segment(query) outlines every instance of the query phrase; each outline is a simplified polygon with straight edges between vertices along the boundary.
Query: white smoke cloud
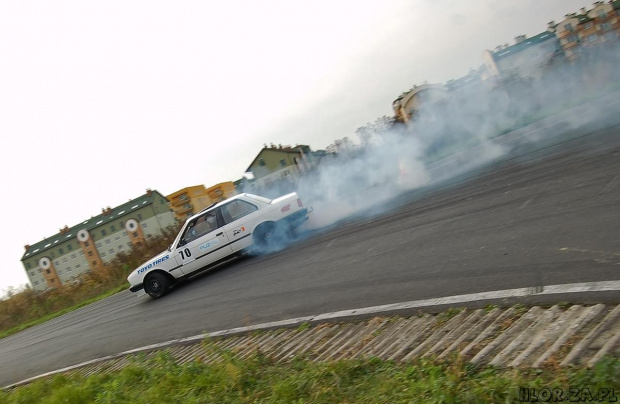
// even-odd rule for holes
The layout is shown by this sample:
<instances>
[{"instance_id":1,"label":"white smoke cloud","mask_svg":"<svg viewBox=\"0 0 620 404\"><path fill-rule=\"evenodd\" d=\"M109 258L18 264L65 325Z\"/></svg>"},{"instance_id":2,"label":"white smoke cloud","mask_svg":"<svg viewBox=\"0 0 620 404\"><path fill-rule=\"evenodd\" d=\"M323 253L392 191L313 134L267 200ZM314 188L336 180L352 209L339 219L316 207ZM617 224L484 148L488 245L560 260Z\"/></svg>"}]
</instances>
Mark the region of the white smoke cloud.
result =
<instances>
[{"instance_id":1,"label":"white smoke cloud","mask_svg":"<svg viewBox=\"0 0 620 404\"><path fill-rule=\"evenodd\" d=\"M481 83L450 92L446 98L438 101L423 103L408 126L398 124L388 128L372 124L360 133L360 142L330 157L326 157L314 171L302 177L297 185L297 191L305 203L315 208L307 226L315 229L332 225L342 220L382 213L381 205L407 191L426 186L451 178L498 159L524 144L551 140L560 134L602 121L604 117L594 108L581 108L580 104L620 88L620 73L614 68L620 60L620 48L616 45L589 50L577 64L560 63L546 68L541 80L514 76L493 87Z\"/></svg>"}]
</instances>

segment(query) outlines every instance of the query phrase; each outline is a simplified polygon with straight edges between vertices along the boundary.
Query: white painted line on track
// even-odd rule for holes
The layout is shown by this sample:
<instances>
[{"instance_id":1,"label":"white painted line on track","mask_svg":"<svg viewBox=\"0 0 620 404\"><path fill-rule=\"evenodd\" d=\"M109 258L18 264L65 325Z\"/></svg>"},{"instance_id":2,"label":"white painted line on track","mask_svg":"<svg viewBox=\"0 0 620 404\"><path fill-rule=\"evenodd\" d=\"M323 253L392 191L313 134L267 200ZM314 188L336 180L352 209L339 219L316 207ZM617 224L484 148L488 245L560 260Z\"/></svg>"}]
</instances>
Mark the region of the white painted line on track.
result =
<instances>
[{"instance_id":1,"label":"white painted line on track","mask_svg":"<svg viewBox=\"0 0 620 404\"><path fill-rule=\"evenodd\" d=\"M210 337L220 337L240 333L298 325L312 321L337 320L346 320L354 316L380 314L393 311L444 305L453 305L488 300L518 297L547 295L571 293L620 291L620 280L578 283L520 288L476 293L382 305L306 316L212 332L140 347L117 354L95 359L39 375L22 381L6 388L28 383L40 378L76 369L85 366L121 357L127 355L183 344L195 343Z\"/></svg>"},{"instance_id":2,"label":"white painted line on track","mask_svg":"<svg viewBox=\"0 0 620 404\"><path fill-rule=\"evenodd\" d=\"M346 310L318 315L313 317L312 321L333 319L346 317L379 313L397 310L437 306L442 305L451 305L471 302L504 298L547 295L569 293L613 291L620 291L620 280L610 281L592 282L544 286L492 291L438 298L376 306L358 309Z\"/></svg>"}]
</instances>

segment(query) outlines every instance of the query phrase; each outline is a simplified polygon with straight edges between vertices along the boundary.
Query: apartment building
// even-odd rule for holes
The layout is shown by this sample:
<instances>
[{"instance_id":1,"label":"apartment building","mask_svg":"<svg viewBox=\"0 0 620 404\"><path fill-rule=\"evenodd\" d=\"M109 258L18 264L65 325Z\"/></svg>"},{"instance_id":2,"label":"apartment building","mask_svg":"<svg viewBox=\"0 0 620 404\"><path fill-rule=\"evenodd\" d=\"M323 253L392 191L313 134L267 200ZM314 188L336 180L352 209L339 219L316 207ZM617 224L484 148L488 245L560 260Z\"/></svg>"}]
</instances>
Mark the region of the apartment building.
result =
<instances>
[{"instance_id":1,"label":"apartment building","mask_svg":"<svg viewBox=\"0 0 620 404\"><path fill-rule=\"evenodd\" d=\"M189 217L214 203L219 202L237 194L235 186L233 182L223 182L207 188L203 185L192 186L181 189L167 196L170 208L173 210L175 217L179 222L183 222Z\"/></svg>"},{"instance_id":2,"label":"apartment building","mask_svg":"<svg viewBox=\"0 0 620 404\"><path fill-rule=\"evenodd\" d=\"M523 34L515 38L515 44L499 46L494 50L485 50L483 53L483 58L486 69L487 77L493 81L503 80L509 78L541 78L544 69L559 50L558 40L552 31L546 31L529 38Z\"/></svg>"},{"instance_id":3,"label":"apartment building","mask_svg":"<svg viewBox=\"0 0 620 404\"><path fill-rule=\"evenodd\" d=\"M175 224L174 214L168 206L168 201L156 190L147 190L146 194L140 196L114 208L102 208L102 213L71 227L66 226L53 236L31 245L26 245L21 261L33 289L42 290L68 282L87 271L98 270L114 259L119 252L127 252L135 245L153 236L161 234L163 230Z\"/></svg>"},{"instance_id":4,"label":"apartment building","mask_svg":"<svg viewBox=\"0 0 620 404\"><path fill-rule=\"evenodd\" d=\"M415 118L424 104L431 104L442 101L447 97L447 93L443 85L439 84L424 84L420 85L414 85L412 89L402 94L393 102L392 106L395 114L395 118L397 122L407 123Z\"/></svg>"},{"instance_id":5,"label":"apartment building","mask_svg":"<svg viewBox=\"0 0 620 404\"><path fill-rule=\"evenodd\" d=\"M553 21L549 23L551 29L553 29L566 56L570 60L575 59L583 49L589 47L610 41L617 40L620 35L620 1L598 1L593 4L593 8L589 10L583 8L578 12L566 14L564 19L557 24Z\"/></svg>"}]
</instances>

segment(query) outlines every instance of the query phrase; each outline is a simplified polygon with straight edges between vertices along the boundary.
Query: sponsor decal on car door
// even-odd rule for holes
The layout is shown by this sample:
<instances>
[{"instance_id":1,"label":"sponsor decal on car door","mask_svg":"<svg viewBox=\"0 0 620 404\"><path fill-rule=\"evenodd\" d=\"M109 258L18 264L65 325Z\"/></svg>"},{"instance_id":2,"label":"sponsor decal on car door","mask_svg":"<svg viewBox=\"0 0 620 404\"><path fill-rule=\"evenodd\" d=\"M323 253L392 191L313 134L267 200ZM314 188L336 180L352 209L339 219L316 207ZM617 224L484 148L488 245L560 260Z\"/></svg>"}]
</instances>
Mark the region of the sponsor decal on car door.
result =
<instances>
[{"instance_id":1,"label":"sponsor decal on car door","mask_svg":"<svg viewBox=\"0 0 620 404\"><path fill-rule=\"evenodd\" d=\"M251 236L253 228L262 214L257 205L241 200L236 200L221 206L222 217L226 225L224 229L231 243L233 251L238 251L252 244Z\"/></svg>"}]
</instances>

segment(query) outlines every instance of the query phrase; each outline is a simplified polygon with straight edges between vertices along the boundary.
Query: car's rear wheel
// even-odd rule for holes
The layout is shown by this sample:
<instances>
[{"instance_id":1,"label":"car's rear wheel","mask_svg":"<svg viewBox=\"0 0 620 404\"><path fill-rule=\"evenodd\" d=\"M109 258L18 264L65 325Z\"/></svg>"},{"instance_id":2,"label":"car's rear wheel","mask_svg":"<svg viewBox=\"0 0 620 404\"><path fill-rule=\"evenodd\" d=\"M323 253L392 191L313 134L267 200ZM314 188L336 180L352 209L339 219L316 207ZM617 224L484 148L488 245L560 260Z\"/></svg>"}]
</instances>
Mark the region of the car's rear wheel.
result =
<instances>
[{"instance_id":1,"label":"car's rear wheel","mask_svg":"<svg viewBox=\"0 0 620 404\"><path fill-rule=\"evenodd\" d=\"M148 274L145 278L144 283L145 291L154 299L159 298L167 294L170 286L170 282L168 278L164 275L157 272L153 272Z\"/></svg>"},{"instance_id":2,"label":"car's rear wheel","mask_svg":"<svg viewBox=\"0 0 620 404\"><path fill-rule=\"evenodd\" d=\"M277 235L277 227L275 223L271 222L261 223L253 232L254 244L262 251L267 251L274 247L276 243Z\"/></svg>"}]
</instances>

